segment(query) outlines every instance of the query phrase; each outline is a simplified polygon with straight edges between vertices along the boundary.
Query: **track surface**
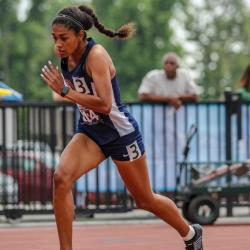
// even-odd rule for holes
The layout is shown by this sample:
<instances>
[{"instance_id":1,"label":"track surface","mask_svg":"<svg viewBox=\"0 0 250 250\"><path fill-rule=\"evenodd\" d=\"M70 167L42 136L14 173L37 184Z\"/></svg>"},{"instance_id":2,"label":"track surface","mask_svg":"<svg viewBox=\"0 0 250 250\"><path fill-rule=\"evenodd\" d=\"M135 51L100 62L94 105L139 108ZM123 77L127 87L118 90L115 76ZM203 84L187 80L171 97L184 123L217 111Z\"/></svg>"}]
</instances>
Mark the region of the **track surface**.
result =
<instances>
[{"instance_id":1,"label":"track surface","mask_svg":"<svg viewBox=\"0 0 250 250\"><path fill-rule=\"evenodd\" d=\"M162 223L142 224L128 224L130 223L122 224L122 222L114 225L74 225L74 250L184 250L184 245L181 239L175 231L171 228ZM51 226L13 227L0 228L0 250L59 250L57 234L55 225L49 225ZM204 250L250 250L250 223L243 225L216 225L204 227Z\"/></svg>"}]
</instances>

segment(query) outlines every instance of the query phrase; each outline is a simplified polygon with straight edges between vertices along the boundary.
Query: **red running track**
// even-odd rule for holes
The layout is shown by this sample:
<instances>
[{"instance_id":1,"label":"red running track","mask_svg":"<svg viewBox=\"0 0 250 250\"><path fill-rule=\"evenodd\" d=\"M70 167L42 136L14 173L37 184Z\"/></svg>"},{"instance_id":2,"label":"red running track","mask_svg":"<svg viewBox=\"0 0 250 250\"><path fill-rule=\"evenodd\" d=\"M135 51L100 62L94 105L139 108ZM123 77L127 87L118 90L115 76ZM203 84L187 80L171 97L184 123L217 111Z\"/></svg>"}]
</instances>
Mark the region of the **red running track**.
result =
<instances>
[{"instance_id":1,"label":"red running track","mask_svg":"<svg viewBox=\"0 0 250 250\"><path fill-rule=\"evenodd\" d=\"M184 250L184 245L181 239L175 231L162 223L156 223L154 224L128 224L106 225L88 225L74 226L74 250ZM0 228L0 250L59 250L57 235L55 226L38 227L18 227ZM214 226L204 226L204 250L250 250L250 225L214 225Z\"/></svg>"}]
</instances>

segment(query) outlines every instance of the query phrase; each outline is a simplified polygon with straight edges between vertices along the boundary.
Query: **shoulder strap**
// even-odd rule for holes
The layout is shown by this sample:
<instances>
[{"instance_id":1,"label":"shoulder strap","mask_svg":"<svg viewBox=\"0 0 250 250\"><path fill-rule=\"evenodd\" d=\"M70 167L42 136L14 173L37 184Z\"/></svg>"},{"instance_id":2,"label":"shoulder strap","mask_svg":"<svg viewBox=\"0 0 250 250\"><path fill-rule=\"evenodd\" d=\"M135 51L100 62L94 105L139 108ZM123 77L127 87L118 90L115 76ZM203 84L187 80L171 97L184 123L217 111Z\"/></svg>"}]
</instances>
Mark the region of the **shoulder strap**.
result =
<instances>
[{"instance_id":1,"label":"shoulder strap","mask_svg":"<svg viewBox=\"0 0 250 250\"><path fill-rule=\"evenodd\" d=\"M92 47L96 44L92 38L88 38L87 40L88 42L87 46L82 57L82 63L85 64L86 59Z\"/></svg>"}]
</instances>

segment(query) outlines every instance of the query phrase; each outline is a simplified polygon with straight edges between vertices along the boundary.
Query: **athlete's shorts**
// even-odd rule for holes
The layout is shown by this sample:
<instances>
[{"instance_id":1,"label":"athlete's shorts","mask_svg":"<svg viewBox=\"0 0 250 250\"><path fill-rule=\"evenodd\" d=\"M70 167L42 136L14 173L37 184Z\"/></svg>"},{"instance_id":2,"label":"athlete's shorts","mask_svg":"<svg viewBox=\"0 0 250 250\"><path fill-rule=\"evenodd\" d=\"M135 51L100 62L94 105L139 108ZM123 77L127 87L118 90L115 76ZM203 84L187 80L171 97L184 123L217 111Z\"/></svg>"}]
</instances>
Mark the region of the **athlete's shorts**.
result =
<instances>
[{"instance_id":1,"label":"athlete's shorts","mask_svg":"<svg viewBox=\"0 0 250 250\"><path fill-rule=\"evenodd\" d=\"M112 159L120 161L133 161L139 158L144 154L145 150L145 149L140 131L136 130L133 132L127 135L120 137L117 139L107 144L101 145L99 145L97 141L90 135L85 131L83 130L79 130L78 128L77 133L83 133L85 134L97 143L106 157L108 158L110 156Z\"/></svg>"}]
</instances>

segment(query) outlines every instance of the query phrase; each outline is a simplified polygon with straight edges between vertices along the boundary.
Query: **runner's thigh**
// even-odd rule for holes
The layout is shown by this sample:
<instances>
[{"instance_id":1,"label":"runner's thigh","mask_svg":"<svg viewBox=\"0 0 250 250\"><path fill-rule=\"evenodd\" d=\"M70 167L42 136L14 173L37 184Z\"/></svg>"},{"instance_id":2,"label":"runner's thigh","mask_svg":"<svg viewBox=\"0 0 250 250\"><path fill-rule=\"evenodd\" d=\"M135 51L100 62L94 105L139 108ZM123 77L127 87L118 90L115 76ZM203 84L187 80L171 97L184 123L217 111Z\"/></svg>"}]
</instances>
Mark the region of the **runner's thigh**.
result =
<instances>
[{"instance_id":1,"label":"runner's thigh","mask_svg":"<svg viewBox=\"0 0 250 250\"><path fill-rule=\"evenodd\" d=\"M60 160L59 166L56 172L65 175L72 181L74 181L87 172L96 167L106 158L98 145L94 141L84 134L78 133L73 137L62 153Z\"/></svg>"},{"instance_id":2,"label":"runner's thigh","mask_svg":"<svg viewBox=\"0 0 250 250\"><path fill-rule=\"evenodd\" d=\"M114 160L114 164L115 163L122 178L127 188L134 197L139 197L144 198L149 195L152 195L152 191L148 172L146 159L146 155L144 153L144 155L140 157L140 158L133 161L120 161Z\"/></svg>"}]
</instances>

